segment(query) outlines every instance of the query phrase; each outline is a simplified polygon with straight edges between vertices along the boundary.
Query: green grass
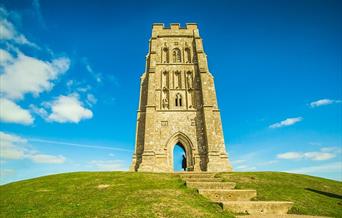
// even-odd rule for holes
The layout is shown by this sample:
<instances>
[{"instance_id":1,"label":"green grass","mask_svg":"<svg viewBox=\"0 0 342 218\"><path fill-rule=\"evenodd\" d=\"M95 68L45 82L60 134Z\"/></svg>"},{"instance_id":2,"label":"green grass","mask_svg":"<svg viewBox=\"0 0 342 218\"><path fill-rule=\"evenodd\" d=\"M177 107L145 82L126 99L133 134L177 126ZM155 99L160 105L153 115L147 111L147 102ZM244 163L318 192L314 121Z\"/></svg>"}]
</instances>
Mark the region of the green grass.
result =
<instances>
[{"instance_id":1,"label":"green grass","mask_svg":"<svg viewBox=\"0 0 342 218\"><path fill-rule=\"evenodd\" d=\"M138 173L122 172L83 172L81 173L69 173L49 176L17 182L6 185L0 186L0 216L5 218L16 217L116 217L229 217L233 217L229 213L222 211L219 205L213 203L201 196L193 189L187 188L178 176L170 174ZM99 185L110 185L105 188L99 188Z\"/></svg>"},{"instance_id":2,"label":"green grass","mask_svg":"<svg viewBox=\"0 0 342 218\"><path fill-rule=\"evenodd\" d=\"M336 217L342 217L342 182L310 176L295 174L275 172L236 172L232 173L224 173L217 175L228 181L232 181L237 183L237 189L257 189L257 198L254 200L275 200L290 201L294 202L294 205L288 213Z\"/></svg>"},{"instance_id":3,"label":"green grass","mask_svg":"<svg viewBox=\"0 0 342 218\"><path fill-rule=\"evenodd\" d=\"M13 183L0 186L0 217L8 218L15 217L136 217L233 217L230 213L222 211L219 205L213 203L201 196L193 189L187 188L177 175L170 174L115 172L83 172L79 173L70 173L47 176ZM342 183L316 177L284 173L262 172L252 172L250 173L223 173L218 175L227 180L237 182L237 188L252 188L258 191L257 200L279 200L294 201L294 206L290 212L298 214L317 215L336 217L342 217Z\"/></svg>"}]
</instances>

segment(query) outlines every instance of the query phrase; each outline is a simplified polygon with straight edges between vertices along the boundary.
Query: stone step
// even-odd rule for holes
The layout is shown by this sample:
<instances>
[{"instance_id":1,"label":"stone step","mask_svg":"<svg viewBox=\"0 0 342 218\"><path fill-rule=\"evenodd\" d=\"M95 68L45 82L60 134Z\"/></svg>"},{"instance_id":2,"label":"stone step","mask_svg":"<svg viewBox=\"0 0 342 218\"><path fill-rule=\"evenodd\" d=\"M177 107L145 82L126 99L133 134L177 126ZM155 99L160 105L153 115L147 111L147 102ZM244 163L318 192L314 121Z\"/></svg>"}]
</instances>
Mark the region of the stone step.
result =
<instances>
[{"instance_id":1,"label":"stone step","mask_svg":"<svg viewBox=\"0 0 342 218\"><path fill-rule=\"evenodd\" d=\"M293 202L283 201L228 201L224 202L223 200L222 204L224 210L227 210L234 213L238 213L240 214L242 213L252 215L272 215L274 218L274 215L282 215L287 214L288 210L293 206Z\"/></svg>"},{"instance_id":2,"label":"stone step","mask_svg":"<svg viewBox=\"0 0 342 218\"><path fill-rule=\"evenodd\" d=\"M189 173L185 174L179 174L181 178L214 178L215 174L213 173Z\"/></svg>"},{"instance_id":3,"label":"stone step","mask_svg":"<svg viewBox=\"0 0 342 218\"><path fill-rule=\"evenodd\" d=\"M199 193L213 201L219 202L230 201L247 201L253 198L254 197L256 197L256 190L238 190L234 189L230 190L226 189L227 190L221 189L223 190L209 189L199 189Z\"/></svg>"},{"instance_id":4,"label":"stone step","mask_svg":"<svg viewBox=\"0 0 342 218\"><path fill-rule=\"evenodd\" d=\"M214 172L204 172L206 171L201 172L189 171L181 171L179 172L178 172L173 173L179 175L190 174L217 174Z\"/></svg>"},{"instance_id":5,"label":"stone step","mask_svg":"<svg viewBox=\"0 0 342 218\"><path fill-rule=\"evenodd\" d=\"M181 178L187 182L220 182L223 180L220 178Z\"/></svg>"},{"instance_id":6,"label":"stone step","mask_svg":"<svg viewBox=\"0 0 342 218\"><path fill-rule=\"evenodd\" d=\"M234 189L236 185L236 183L232 182L191 182L187 181L186 184L188 187L200 189Z\"/></svg>"}]
</instances>

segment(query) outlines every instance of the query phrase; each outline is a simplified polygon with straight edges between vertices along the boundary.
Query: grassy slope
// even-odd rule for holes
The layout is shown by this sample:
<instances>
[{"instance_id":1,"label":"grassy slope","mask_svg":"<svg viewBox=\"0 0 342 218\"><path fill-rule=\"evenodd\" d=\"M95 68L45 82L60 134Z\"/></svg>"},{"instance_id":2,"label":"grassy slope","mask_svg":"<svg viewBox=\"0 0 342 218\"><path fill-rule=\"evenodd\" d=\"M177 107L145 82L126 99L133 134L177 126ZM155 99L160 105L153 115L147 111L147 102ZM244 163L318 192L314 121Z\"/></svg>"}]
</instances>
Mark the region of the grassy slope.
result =
<instances>
[{"instance_id":1,"label":"grassy slope","mask_svg":"<svg viewBox=\"0 0 342 218\"><path fill-rule=\"evenodd\" d=\"M71 173L48 176L9 184L0 187L0 217L101 217L233 217L226 212L223 212L217 204L211 203L203 197L197 194L195 190L186 188L178 176L167 174L137 173L119 172L95 172L89 173L86 172L82 173ZM103 184L111 185L106 188L99 189L98 186Z\"/></svg>"},{"instance_id":2,"label":"grassy slope","mask_svg":"<svg viewBox=\"0 0 342 218\"><path fill-rule=\"evenodd\" d=\"M288 213L314 215L318 215L336 217L342 217L342 183L336 181L315 177L303 175L274 172L248 172L244 173L237 172L233 173L223 173L219 175L228 181L233 181L237 183L237 188L242 189L257 189L257 196L256 200L281 200L294 202L294 205Z\"/></svg>"},{"instance_id":3,"label":"grassy slope","mask_svg":"<svg viewBox=\"0 0 342 218\"><path fill-rule=\"evenodd\" d=\"M95 172L71 173L48 176L9 184L0 186L0 217L124 217L232 217L229 213L222 211L218 205L210 202L200 195L193 189L186 188L183 183L177 176L169 174L136 173L120 172ZM292 213L342 217L342 183L330 180L314 177L282 173L259 172L251 173L224 173L219 175L227 180L238 182L238 188L253 188L258 190L258 200L289 200L295 202ZM99 189L98 185L111 185L106 188Z\"/></svg>"}]
</instances>

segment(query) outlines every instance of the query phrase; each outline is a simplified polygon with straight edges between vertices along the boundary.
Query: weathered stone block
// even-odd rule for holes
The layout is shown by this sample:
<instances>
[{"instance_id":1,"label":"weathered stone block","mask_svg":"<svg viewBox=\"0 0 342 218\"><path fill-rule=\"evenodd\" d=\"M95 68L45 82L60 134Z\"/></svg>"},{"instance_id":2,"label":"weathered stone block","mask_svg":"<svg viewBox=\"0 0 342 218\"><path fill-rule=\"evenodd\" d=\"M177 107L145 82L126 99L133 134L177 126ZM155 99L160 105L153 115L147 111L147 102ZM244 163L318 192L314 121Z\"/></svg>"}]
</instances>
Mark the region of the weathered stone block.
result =
<instances>
[{"instance_id":1,"label":"weathered stone block","mask_svg":"<svg viewBox=\"0 0 342 218\"><path fill-rule=\"evenodd\" d=\"M256 190L225 190L207 189L199 189L199 193L205 196L213 201L219 202L228 201L246 201L250 200L254 197L256 197Z\"/></svg>"},{"instance_id":2,"label":"weathered stone block","mask_svg":"<svg viewBox=\"0 0 342 218\"><path fill-rule=\"evenodd\" d=\"M288 210L292 207L293 203L294 202L274 201L231 201L229 202L222 202L223 206L224 209L230 211L234 213L244 213L254 215L262 215L267 214L278 215L287 214Z\"/></svg>"},{"instance_id":3,"label":"weathered stone block","mask_svg":"<svg viewBox=\"0 0 342 218\"><path fill-rule=\"evenodd\" d=\"M236 183L232 182L186 182L186 184L188 187L200 189L234 189L236 185Z\"/></svg>"}]
</instances>

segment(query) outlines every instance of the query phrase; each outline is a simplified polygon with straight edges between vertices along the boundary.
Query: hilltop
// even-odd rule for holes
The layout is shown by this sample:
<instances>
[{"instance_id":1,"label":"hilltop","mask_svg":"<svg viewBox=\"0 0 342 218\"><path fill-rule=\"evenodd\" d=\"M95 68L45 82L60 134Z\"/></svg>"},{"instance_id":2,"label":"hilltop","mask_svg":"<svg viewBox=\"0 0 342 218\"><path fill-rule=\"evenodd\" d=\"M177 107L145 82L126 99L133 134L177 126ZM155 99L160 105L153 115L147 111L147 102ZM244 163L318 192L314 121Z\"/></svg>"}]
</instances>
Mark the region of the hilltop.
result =
<instances>
[{"instance_id":1,"label":"hilltop","mask_svg":"<svg viewBox=\"0 0 342 218\"><path fill-rule=\"evenodd\" d=\"M16 182L0 186L1 197L0 212L0 217L235 217L230 213L223 211L219 205L211 202L197 193L195 189L187 188L182 180L176 174L154 173L108 172L80 172L76 173L67 173L48 176ZM294 205L290 212L296 214L318 215L336 217L342 217L342 182L304 175L274 172L250 172L248 173L221 173L217 175L225 180L236 182L239 189L252 188L258 191L257 200L276 200L293 201Z\"/></svg>"}]
</instances>

